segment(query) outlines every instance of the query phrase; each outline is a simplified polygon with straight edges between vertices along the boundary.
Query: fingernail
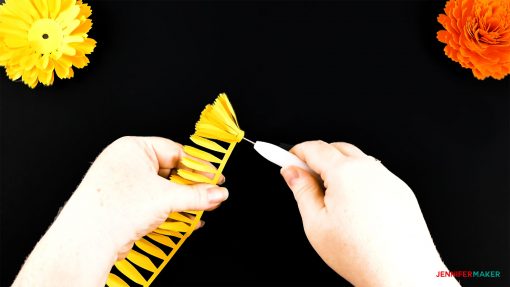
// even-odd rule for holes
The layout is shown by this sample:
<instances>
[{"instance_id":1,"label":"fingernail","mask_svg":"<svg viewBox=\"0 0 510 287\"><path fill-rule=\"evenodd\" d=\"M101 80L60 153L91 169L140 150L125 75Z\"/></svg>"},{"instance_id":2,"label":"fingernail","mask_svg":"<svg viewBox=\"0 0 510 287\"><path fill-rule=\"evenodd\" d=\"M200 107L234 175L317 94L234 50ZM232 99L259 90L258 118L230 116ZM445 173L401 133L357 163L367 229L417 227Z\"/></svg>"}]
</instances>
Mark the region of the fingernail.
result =
<instances>
[{"instance_id":1,"label":"fingernail","mask_svg":"<svg viewBox=\"0 0 510 287\"><path fill-rule=\"evenodd\" d=\"M205 221L201 220L200 221L200 228L201 228L205 225Z\"/></svg>"},{"instance_id":2,"label":"fingernail","mask_svg":"<svg viewBox=\"0 0 510 287\"><path fill-rule=\"evenodd\" d=\"M287 184L291 189L294 184L299 177L299 174L296 168L289 167L285 167L281 169L281 174L285 180Z\"/></svg>"},{"instance_id":3,"label":"fingernail","mask_svg":"<svg viewBox=\"0 0 510 287\"><path fill-rule=\"evenodd\" d=\"M220 187L212 187L207 190L207 196L210 203L219 203L227 199L228 197L228 191L226 188Z\"/></svg>"},{"instance_id":4,"label":"fingernail","mask_svg":"<svg viewBox=\"0 0 510 287\"><path fill-rule=\"evenodd\" d=\"M222 176L219 181L218 184L220 184L220 185L224 183L225 183L226 179L225 176Z\"/></svg>"}]
</instances>

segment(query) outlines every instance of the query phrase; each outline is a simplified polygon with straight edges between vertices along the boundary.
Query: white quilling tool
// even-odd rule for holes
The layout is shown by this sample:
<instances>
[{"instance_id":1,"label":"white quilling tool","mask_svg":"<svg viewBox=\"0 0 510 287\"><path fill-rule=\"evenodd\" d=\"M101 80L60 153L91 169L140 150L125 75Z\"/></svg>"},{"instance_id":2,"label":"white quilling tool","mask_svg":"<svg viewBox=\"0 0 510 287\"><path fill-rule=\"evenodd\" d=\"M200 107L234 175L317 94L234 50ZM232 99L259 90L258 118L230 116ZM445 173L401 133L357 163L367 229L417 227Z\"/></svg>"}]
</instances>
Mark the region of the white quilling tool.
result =
<instances>
[{"instance_id":1,"label":"white quilling tool","mask_svg":"<svg viewBox=\"0 0 510 287\"><path fill-rule=\"evenodd\" d=\"M281 167L296 166L311 173L315 177L318 179L322 178L305 163L295 155L284 149L276 145L262 141L258 141L254 142L246 138L242 138L250 143L254 145L254 149L262 156L269 161Z\"/></svg>"}]
</instances>

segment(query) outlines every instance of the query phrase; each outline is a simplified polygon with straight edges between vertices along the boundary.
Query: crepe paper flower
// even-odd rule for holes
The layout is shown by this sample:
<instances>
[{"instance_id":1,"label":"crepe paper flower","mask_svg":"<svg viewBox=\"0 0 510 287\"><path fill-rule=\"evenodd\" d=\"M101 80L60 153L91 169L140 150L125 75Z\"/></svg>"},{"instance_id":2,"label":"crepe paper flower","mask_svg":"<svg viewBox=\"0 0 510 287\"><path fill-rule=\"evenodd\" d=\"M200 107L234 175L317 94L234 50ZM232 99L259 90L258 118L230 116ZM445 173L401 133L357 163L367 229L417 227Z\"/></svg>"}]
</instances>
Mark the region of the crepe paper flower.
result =
<instances>
[{"instance_id":1,"label":"crepe paper flower","mask_svg":"<svg viewBox=\"0 0 510 287\"><path fill-rule=\"evenodd\" d=\"M444 10L445 14L438 15L438 22L442 24L445 29L438 32L437 37L439 41L446 44L444 50L446 55L454 61L459 62L462 67L471 69L475 77L482 80L488 77L492 77L496 79L503 79L510 71L510 0L449 0Z\"/></svg>"},{"instance_id":2,"label":"crepe paper flower","mask_svg":"<svg viewBox=\"0 0 510 287\"><path fill-rule=\"evenodd\" d=\"M89 6L77 0L8 0L0 6L0 66L4 66L8 77L12 80L20 79L31 88L35 88L39 82L47 86L52 84L54 80L54 71L60 79L72 78L74 74L73 67L84 68L89 62L86 55L91 53L95 47L96 41L88 37L88 33L92 26L92 21L88 18L92 12Z\"/></svg>"}]
</instances>

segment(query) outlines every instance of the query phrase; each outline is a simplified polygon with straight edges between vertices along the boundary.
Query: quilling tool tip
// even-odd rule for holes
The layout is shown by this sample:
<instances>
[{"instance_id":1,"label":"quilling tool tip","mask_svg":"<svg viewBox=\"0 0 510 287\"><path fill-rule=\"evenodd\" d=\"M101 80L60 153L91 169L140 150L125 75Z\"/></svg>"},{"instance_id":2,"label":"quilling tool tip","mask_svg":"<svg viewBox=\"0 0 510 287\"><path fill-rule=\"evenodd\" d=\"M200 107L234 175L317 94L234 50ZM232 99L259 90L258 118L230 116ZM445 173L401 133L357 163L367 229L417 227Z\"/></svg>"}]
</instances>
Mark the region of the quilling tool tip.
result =
<instances>
[{"instance_id":1,"label":"quilling tool tip","mask_svg":"<svg viewBox=\"0 0 510 287\"><path fill-rule=\"evenodd\" d=\"M255 145L255 142L254 142L250 140L245 137L243 137L243 139L254 145Z\"/></svg>"}]
</instances>

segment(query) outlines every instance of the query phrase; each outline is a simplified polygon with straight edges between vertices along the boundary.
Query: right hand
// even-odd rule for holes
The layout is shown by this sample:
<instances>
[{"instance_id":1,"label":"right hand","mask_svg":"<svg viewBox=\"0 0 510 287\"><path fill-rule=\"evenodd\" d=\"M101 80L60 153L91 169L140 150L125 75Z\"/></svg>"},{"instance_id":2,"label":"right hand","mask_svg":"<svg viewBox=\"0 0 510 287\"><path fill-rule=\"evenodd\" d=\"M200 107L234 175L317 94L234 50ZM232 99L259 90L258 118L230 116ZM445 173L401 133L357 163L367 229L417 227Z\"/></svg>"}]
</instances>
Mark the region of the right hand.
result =
<instances>
[{"instance_id":1,"label":"right hand","mask_svg":"<svg viewBox=\"0 0 510 287\"><path fill-rule=\"evenodd\" d=\"M299 143L291 151L304 161L321 176L323 184L303 169L292 166L282 168L281 173L294 195L300 211L306 235L313 247L325 262L339 274L356 286L460 286L454 278L436 278L438 271L447 271L435 247L416 199L411 189L401 180L384 167L380 162L362 152L359 148L347 143L334 143L330 144L320 141Z\"/></svg>"}]
</instances>

